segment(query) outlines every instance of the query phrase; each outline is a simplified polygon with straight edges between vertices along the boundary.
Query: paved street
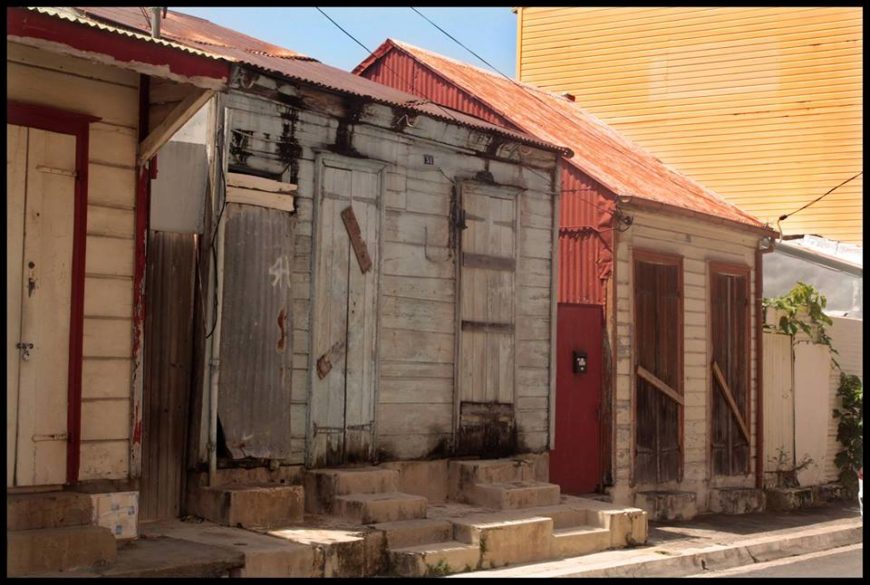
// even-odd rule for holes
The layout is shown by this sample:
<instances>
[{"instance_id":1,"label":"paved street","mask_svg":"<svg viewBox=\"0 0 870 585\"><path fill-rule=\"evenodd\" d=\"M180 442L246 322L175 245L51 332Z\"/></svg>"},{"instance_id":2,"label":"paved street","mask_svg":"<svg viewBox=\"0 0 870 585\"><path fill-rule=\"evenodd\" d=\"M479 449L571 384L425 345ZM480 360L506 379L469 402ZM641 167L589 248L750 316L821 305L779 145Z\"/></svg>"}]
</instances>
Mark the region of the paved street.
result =
<instances>
[{"instance_id":1,"label":"paved street","mask_svg":"<svg viewBox=\"0 0 870 585\"><path fill-rule=\"evenodd\" d=\"M863 544L858 544L841 548L782 559L728 570L714 572L694 576L718 578L795 577L824 578L829 577L854 577L859 578L863 576Z\"/></svg>"}]
</instances>

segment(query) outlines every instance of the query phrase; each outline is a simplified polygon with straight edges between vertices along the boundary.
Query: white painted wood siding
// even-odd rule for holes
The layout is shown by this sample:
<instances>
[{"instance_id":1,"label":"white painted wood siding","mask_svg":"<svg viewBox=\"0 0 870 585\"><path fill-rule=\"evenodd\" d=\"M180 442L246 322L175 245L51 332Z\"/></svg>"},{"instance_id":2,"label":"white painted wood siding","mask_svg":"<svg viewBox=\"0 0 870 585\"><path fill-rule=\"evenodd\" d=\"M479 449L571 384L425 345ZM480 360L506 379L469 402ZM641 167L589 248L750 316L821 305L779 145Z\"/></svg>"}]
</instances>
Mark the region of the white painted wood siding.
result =
<instances>
[{"instance_id":1,"label":"white painted wood siding","mask_svg":"<svg viewBox=\"0 0 870 585\"><path fill-rule=\"evenodd\" d=\"M755 296L754 266L757 237L746 233L665 214L630 210L635 222L629 230L618 234L617 258L617 333L616 352L617 382L614 407L615 417L615 446L614 474L617 497L625 497L631 490L658 489L678 489L697 492L699 509L704 509L709 488L719 486L754 486L756 397L755 328L755 302L750 306L750 397L751 413L747 422L752 436L750 474L727 477L717 476L711 482L708 449L710 433L709 412L711 389L709 326L709 260L749 266L750 298ZM632 338L634 334L633 319L633 251L635 247L683 257L684 353L684 477L681 483L673 482L664 486L637 485L629 488L631 462L632 422L631 388L633 383Z\"/></svg>"},{"instance_id":2,"label":"white painted wood siding","mask_svg":"<svg viewBox=\"0 0 870 585\"><path fill-rule=\"evenodd\" d=\"M138 74L72 57L54 55L34 48L7 42L7 99L32 103L98 116L102 119L90 126L88 214L85 293L82 392L82 433L80 479L122 479L128 476L130 451L132 319L132 283L134 259L133 235L136 179L135 166L138 125Z\"/></svg>"}]
</instances>

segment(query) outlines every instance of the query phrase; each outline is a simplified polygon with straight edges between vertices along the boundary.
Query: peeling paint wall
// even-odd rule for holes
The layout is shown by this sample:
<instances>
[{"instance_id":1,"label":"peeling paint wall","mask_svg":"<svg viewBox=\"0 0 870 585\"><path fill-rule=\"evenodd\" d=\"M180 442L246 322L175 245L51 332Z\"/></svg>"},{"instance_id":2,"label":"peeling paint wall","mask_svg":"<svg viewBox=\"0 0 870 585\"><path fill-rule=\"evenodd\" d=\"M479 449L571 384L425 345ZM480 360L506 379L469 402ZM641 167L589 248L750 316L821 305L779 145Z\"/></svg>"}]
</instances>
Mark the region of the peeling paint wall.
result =
<instances>
[{"instance_id":1,"label":"peeling paint wall","mask_svg":"<svg viewBox=\"0 0 870 585\"><path fill-rule=\"evenodd\" d=\"M453 437L454 415L455 287L454 179L478 179L522 188L518 209L520 223L517 298L518 362L515 409L520 451L540 451L548 448L550 383L550 319L553 193L557 186L557 154L513 143L473 129L403 112L399 109L281 82L262 76L245 76L241 89L231 91L225 100L230 113L228 133L229 169L297 184L294 236L295 254L291 264L293 359L290 427L291 453L287 463L302 463L305 458L312 359L311 355L312 299L329 291L315 291L312 243L315 225L316 162L318 155L383 162L383 186L378 203L382 211L379 270L378 349L379 354L375 422L377 456L381 459L406 459L448 454Z\"/></svg>"}]
</instances>

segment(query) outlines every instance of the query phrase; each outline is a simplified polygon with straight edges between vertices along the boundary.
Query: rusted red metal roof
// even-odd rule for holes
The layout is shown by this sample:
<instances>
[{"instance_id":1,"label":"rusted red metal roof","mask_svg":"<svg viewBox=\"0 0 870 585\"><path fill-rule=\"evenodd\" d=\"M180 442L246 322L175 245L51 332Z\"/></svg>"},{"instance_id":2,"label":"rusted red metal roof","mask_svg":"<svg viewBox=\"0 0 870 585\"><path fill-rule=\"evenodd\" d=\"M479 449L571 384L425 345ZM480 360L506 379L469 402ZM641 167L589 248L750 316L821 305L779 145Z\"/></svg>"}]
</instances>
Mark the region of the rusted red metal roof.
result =
<instances>
[{"instance_id":1,"label":"rusted red metal roof","mask_svg":"<svg viewBox=\"0 0 870 585\"><path fill-rule=\"evenodd\" d=\"M765 226L759 220L726 201L716 193L667 165L575 103L557 94L540 89L393 39L388 39L373 54L354 69L354 73L360 74L392 50L403 52L486 105L517 128L548 142L567 145L574 153L569 162L619 196L662 204L755 227ZM438 96L426 95L430 99L438 100Z\"/></svg>"},{"instance_id":2,"label":"rusted red metal roof","mask_svg":"<svg viewBox=\"0 0 870 585\"><path fill-rule=\"evenodd\" d=\"M207 20L169 10L161 21L161 37L167 41L194 49L210 56L250 66L288 78L299 80L327 89L369 99L382 104L397 106L443 120L501 135L517 141L564 154L571 154L569 149L546 141L526 133L505 128L390 87L374 82L322 63L312 58L217 25ZM83 23L93 25L93 21L150 35L151 27L148 13L139 7L77 7L63 10L80 15Z\"/></svg>"}]
</instances>

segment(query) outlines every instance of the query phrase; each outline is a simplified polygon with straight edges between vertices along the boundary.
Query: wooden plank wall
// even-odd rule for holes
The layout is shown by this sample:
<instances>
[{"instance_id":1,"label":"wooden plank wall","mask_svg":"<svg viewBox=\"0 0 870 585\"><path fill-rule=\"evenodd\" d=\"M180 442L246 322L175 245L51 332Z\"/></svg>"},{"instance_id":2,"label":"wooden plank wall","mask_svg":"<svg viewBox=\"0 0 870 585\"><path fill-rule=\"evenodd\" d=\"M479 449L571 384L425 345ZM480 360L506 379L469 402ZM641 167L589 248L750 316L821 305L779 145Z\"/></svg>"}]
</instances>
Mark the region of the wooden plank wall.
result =
<instances>
[{"instance_id":1,"label":"wooden plank wall","mask_svg":"<svg viewBox=\"0 0 870 585\"><path fill-rule=\"evenodd\" d=\"M470 131L422 117L405 134L420 134L426 141L396 134L391 127L393 112L385 106L368 105L362 118L365 123L352 127L353 146L364 156L387 162L384 198L385 214L382 245L379 392L376 416L377 444L384 456L399 458L423 457L452 435L453 416L455 292L454 261L448 250L452 177L469 178L486 167L482 158L459 153L469 149L447 148L442 143L468 144ZM521 238L519 268L519 367L517 415L521 439L528 449L541 450L547 446L549 379L549 324L552 176L547 170L525 170L515 164L490 162L489 169L497 182L521 184L528 188L520 203ZM322 111L296 111L293 136L301 151L295 170L289 170L281 180L298 183L294 263L292 277L294 305L294 360L291 419L292 462L301 463L304 457L309 371L312 221L316 148L324 150L336 142L337 115L343 108L337 99L320 93L317 101ZM226 104L233 109L233 127L282 136L281 113L290 111L284 105L231 93ZM541 164L549 155L530 149L527 159ZM423 154L434 154L435 165L425 165Z\"/></svg>"},{"instance_id":2,"label":"wooden plank wall","mask_svg":"<svg viewBox=\"0 0 870 585\"><path fill-rule=\"evenodd\" d=\"M629 230L618 235L617 256L617 383L615 401L616 426L615 479L618 493L629 490L632 436L631 386L633 382L632 339L634 333L632 251L635 247L683 256L684 354L684 478L681 484L673 483L672 488L698 492L699 510L704 504L709 486L754 486L756 378L755 345L755 302L751 303L750 392L751 415L748 421L752 437L752 463L749 475L709 479L708 443L709 437L709 398L711 393L709 327L709 260L716 260L750 267L750 298L754 298L754 250L758 240L755 236L665 214L631 211L635 221ZM637 485L634 489L641 490L651 486Z\"/></svg>"},{"instance_id":3,"label":"wooden plank wall","mask_svg":"<svg viewBox=\"0 0 870 585\"><path fill-rule=\"evenodd\" d=\"M779 215L792 211L860 171L863 151L862 119L862 9L858 7L719 7L713 8L689 7L603 7L521 8L518 20L518 78L546 89L573 93L578 103L655 154L764 221L775 222ZM858 178L807 210L782 223L785 233L812 233L847 242L862 241L862 178Z\"/></svg>"},{"instance_id":4,"label":"wooden plank wall","mask_svg":"<svg viewBox=\"0 0 870 585\"><path fill-rule=\"evenodd\" d=\"M122 479L128 476L131 409L132 291L134 256L135 159L137 144L138 108L138 74L71 57L59 56L19 44L7 42L7 98L98 116L103 118L90 126L89 181L84 319L82 433L80 479Z\"/></svg>"}]
</instances>

